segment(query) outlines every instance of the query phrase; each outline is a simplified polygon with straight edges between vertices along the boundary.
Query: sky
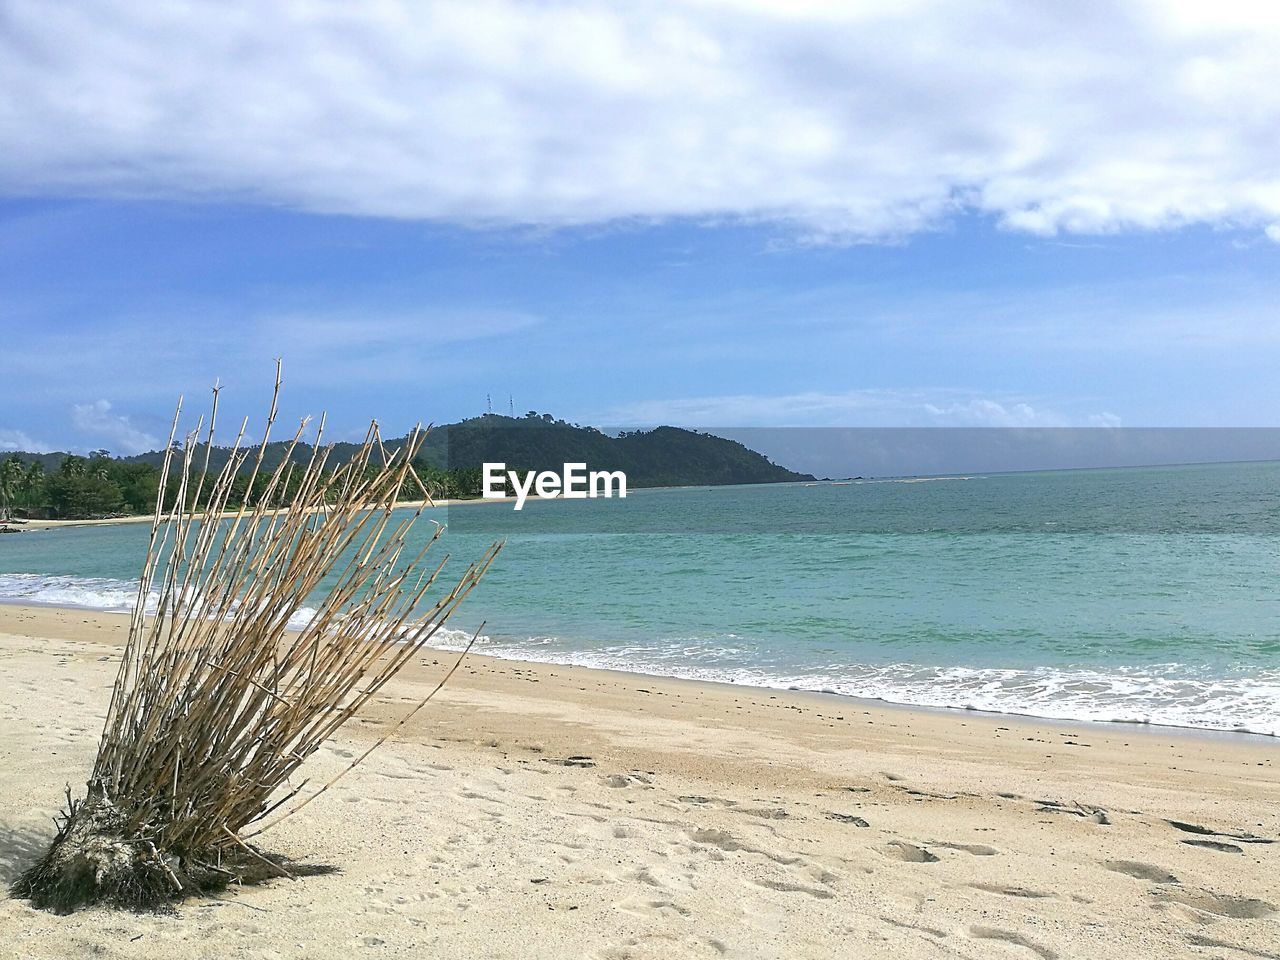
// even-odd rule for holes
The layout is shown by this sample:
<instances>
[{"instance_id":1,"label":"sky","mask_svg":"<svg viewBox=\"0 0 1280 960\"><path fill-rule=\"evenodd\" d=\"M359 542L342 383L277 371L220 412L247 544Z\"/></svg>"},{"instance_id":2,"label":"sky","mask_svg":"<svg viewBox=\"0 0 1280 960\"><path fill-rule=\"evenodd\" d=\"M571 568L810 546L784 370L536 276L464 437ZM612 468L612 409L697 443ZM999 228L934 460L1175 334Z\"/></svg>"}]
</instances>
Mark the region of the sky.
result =
<instances>
[{"instance_id":1,"label":"sky","mask_svg":"<svg viewBox=\"0 0 1280 960\"><path fill-rule=\"evenodd\" d=\"M720 0L618 4L546 0L449 3L35 2L0 0L0 449L143 451L163 442L178 394L197 410L220 381L225 423L263 418L279 356L285 365L282 422L327 410L331 438L355 439L374 416L389 434L480 413L534 410L601 426L1280 426L1280 5L1236 2L839 2Z\"/></svg>"}]
</instances>

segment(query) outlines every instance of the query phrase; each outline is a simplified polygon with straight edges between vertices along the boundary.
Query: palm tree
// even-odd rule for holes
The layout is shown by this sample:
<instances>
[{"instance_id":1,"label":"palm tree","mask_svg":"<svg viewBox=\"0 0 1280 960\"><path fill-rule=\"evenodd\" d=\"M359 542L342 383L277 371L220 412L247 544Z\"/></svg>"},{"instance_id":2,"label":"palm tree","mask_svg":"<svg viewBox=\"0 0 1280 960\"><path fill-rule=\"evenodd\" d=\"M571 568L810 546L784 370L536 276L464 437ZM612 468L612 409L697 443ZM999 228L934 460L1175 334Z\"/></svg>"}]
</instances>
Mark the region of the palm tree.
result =
<instances>
[{"instance_id":1,"label":"palm tree","mask_svg":"<svg viewBox=\"0 0 1280 960\"><path fill-rule=\"evenodd\" d=\"M18 492L24 473L22 462L15 456L7 459L0 466L0 520L10 520L12 503Z\"/></svg>"},{"instance_id":2,"label":"palm tree","mask_svg":"<svg viewBox=\"0 0 1280 960\"><path fill-rule=\"evenodd\" d=\"M28 465L21 482L21 488L26 506L31 507L36 505L37 496L44 486L44 468L42 462L38 460L33 460Z\"/></svg>"}]
</instances>

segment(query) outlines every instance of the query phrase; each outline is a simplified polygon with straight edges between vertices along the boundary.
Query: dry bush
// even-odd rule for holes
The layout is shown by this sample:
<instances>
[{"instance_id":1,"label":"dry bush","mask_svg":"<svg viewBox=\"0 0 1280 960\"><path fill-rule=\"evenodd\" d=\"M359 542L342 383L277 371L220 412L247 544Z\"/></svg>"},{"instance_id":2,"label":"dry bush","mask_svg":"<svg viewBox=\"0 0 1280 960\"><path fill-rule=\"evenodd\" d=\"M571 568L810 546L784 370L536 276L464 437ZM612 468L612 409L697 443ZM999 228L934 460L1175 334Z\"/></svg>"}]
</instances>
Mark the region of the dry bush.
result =
<instances>
[{"instance_id":1,"label":"dry bush","mask_svg":"<svg viewBox=\"0 0 1280 960\"><path fill-rule=\"evenodd\" d=\"M443 527L412 551L407 539L423 509L395 511L400 491L417 482L411 464L426 433L416 429L404 445L389 454L374 423L353 459L329 469L330 450L317 441L305 466L286 459L270 472L262 465L279 395L279 369L275 394L261 444L245 448L243 424L229 460L216 475L208 470L219 396L216 387L207 429L202 422L178 451L173 443L181 407L175 417L138 595L96 760L84 799L76 803L68 790L68 806L48 853L16 881L13 892L39 906L65 912L89 903L153 909L185 896L267 876L303 872L249 844L248 839L290 815L331 784L304 793L306 782L293 784L299 767L429 642L484 574L501 545L495 544L450 587L433 590L445 564L423 565ZM255 496L234 512L226 511L234 483L248 473ZM314 616L302 630L289 630L290 620L327 583ZM285 490L295 491L289 509L276 506ZM293 454L307 425L304 420L288 449ZM177 496L164 493L173 477Z\"/></svg>"}]
</instances>

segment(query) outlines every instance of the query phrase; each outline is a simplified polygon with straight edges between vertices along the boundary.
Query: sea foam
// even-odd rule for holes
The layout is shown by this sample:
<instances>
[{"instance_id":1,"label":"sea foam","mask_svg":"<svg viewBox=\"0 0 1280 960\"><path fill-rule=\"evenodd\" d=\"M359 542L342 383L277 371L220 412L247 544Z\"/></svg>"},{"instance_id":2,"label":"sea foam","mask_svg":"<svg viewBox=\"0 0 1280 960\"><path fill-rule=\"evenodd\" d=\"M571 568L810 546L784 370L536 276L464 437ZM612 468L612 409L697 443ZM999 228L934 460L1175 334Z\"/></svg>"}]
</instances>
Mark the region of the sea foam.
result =
<instances>
[{"instance_id":1,"label":"sea foam","mask_svg":"<svg viewBox=\"0 0 1280 960\"><path fill-rule=\"evenodd\" d=\"M1094 668L1041 666L1023 669L961 666L931 667L908 663L852 664L818 672L772 663L769 668L724 664L737 652L732 637L703 640L659 637L648 643L601 645L552 636L480 637L475 651L505 659L573 665L765 688L815 691L914 706L975 710L1075 721L1124 722L1280 736L1280 670L1261 670L1240 677L1215 677L1177 663L1115 668L1107 672ZM138 581L0 573L0 603L42 605L120 612L134 607ZM444 628L433 637L433 646L446 650L462 650L472 637L466 630ZM301 607L290 619L290 627L303 628L315 614L313 607Z\"/></svg>"}]
</instances>

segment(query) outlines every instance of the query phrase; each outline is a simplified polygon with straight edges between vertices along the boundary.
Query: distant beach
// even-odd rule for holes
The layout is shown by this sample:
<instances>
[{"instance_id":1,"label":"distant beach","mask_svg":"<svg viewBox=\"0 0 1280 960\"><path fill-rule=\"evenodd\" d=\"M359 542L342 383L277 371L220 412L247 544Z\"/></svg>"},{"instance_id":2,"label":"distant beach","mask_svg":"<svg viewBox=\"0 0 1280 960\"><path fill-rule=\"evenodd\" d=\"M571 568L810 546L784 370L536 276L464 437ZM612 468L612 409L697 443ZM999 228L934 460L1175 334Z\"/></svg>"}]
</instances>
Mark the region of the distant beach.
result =
<instances>
[{"instance_id":1,"label":"distant beach","mask_svg":"<svg viewBox=\"0 0 1280 960\"><path fill-rule=\"evenodd\" d=\"M151 524L153 515L126 515L126 516L85 519L24 519L16 521L11 520L0 524L13 526L19 530L45 530L126 524ZM442 498L430 501L422 500L404 500L397 503L397 509L440 508L470 504L511 502L515 497L505 496L492 498L476 498L454 499ZM238 515L238 510L227 510L221 515L225 518L232 518ZM279 513L285 514L289 512L288 508L282 508Z\"/></svg>"}]
</instances>

